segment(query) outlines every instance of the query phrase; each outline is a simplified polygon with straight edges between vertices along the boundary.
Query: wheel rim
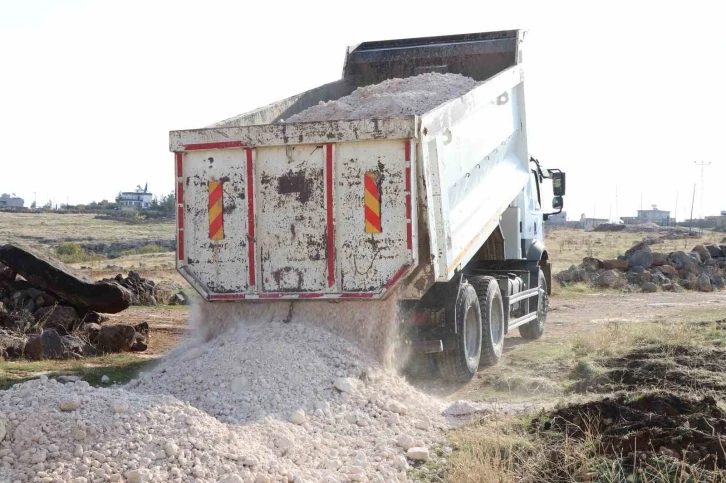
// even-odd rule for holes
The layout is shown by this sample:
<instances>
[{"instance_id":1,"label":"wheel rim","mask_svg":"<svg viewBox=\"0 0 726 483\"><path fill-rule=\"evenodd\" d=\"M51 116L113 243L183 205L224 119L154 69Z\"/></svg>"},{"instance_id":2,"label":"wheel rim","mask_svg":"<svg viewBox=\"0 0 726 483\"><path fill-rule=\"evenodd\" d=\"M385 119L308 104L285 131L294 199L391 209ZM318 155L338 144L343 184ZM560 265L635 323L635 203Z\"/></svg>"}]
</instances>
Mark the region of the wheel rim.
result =
<instances>
[{"instance_id":1,"label":"wheel rim","mask_svg":"<svg viewBox=\"0 0 726 483\"><path fill-rule=\"evenodd\" d=\"M476 312L473 308L470 308L467 313L465 321L466 345L466 355L470 363L474 363L476 362L480 341L478 335L479 329L478 318Z\"/></svg>"},{"instance_id":2,"label":"wheel rim","mask_svg":"<svg viewBox=\"0 0 726 483\"><path fill-rule=\"evenodd\" d=\"M502 351L503 323L504 319L503 318L502 305L495 302L492 305L490 313L490 325L491 339L494 346L494 350L497 355L500 355Z\"/></svg>"}]
</instances>

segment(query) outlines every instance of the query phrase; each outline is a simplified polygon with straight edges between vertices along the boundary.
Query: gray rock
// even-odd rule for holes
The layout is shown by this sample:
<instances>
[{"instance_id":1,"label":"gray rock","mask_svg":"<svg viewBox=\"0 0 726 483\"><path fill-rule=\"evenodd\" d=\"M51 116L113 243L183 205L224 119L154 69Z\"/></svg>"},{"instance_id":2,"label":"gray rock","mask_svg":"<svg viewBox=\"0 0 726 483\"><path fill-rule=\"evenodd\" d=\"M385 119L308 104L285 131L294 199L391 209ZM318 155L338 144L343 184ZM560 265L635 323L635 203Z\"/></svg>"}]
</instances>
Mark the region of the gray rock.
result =
<instances>
[{"instance_id":1,"label":"gray rock","mask_svg":"<svg viewBox=\"0 0 726 483\"><path fill-rule=\"evenodd\" d=\"M24 355L27 359L34 360L41 360L43 353L41 341L41 335L36 334L29 337L26 342L23 351Z\"/></svg>"},{"instance_id":2,"label":"gray rock","mask_svg":"<svg viewBox=\"0 0 726 483\"><path fill-rule=\"evenodd\" d=\"M652 265L655 266L662 266L667 264L668 262L668 258L666 254L661 253L657 252L653 252L652 254L653 258Z\"/></svg>"},{"instance_id":3,"label":"gray rock","mask_svg":"<svg viewBox=\"0 0 726 483\"><path fill-rule=\"evenodd\" d=\"M661 273L653 273L652 276L652 281L656 284L662 284L667 283L670 281L669 280L666 276Z\"/></svg>"},{"instance_id":4,"label":"gray rock","mask_svg":"<svg viewBox=\"0 0 726 483\"><path fill-rule=\"evenodd\" d=\"M583 268L588 271L596 271L600 269L604 268L603 263L600 259L595 258L591 257L585 257L582 264Z\"/></svg>"},{"instance_id":5,"label":"gray rock","mask_svg":"<svg viewBox=\"0 0 726 483\"><path fill-rule=\"evenodd\" d=\"M659 267L662 273L667 276L672 276L670 277L677 275L678 272L677 272L676 268L671 265L664 265L660 267Z\"/></svg>"},{"instance_id":6,"label":"gray rock","mask_svg":"<svg viewBox=\"0 0 726 483\"><path fill-rule=\"evenodd\" d=\"M682 251L677 251L670 254L669 258L674 266L678 268L683 268L688 265L695 264L700 264L700 258L686 253Z\"/></svg>"},{"instance_id":7,"label":"gray rock","mask_svg":"<svg viewBox=\"0 0 726 483\"><path fill-rule=\"evenodd\" d=\"M722 289L726 286L725 282L724 277L720 275L715 275L711 277L712 284L714 288L718 289Z\"/></svg>"},{"instance_id":8,"label":"gray rock","mask_svg":"<svg viewBox=\"0 0 726 483\"><path fill-rule=\"evenodd\" d=\"M651 282L645 282L641 287L643 291L644 292L648 293L652 293L657 292L657 286L655 283Z\"/></svg>"},{"instance_id":9,"label":"gray rock","mask_svg":"<svg viewBox=\"0 0 726 483\"><path fill-rule=\"evenodd\" d=\"M66 335L61 337L61 342L63 346L65 354L63 355L67 356L71 353L85 357L91 357L98 354L97 350L91 345L79 338L71 335Z\"/></svg>"},{"instance_id":10,"label":"gray rock","mask_svg":"<svg viewBox=\"0 0 726 483\"><path fill-rule=\"evenodd\" d=\"M44 327L62 327L69 331L73 329L75 323L78 319L77 313L73 307L57 305L54 306L44 307L35 311L34 316L37 321Z\"/></svg>"},{"instance_id":11,"label":"gray rock","mask_svg":"<svg viewBox=\"0 0 726 483\"><path fill-rule=\"evenodd\" d=\"M7 266L2 263L0 263L0 279L3 280L10 282L14 281L16 277L16 273L14 270Z\"/></svg>"},{"instance_id":12,"label":"gray rock","mask_svg":"<svg viewBox=\"0 0 726 483\"><path fill-rule=\"evenodd\" d=\"M683 287L676 283L672 283L668 284L665 284L662 286L663 290L673 292L677 292L679 293L684 291Z\"/></svg>"},{"instance_id":13,"label":"gray rock","mask_svg":"<svg viewBox=\"0 0 726 483\"><path fill-rule=\"evenodd\" d=\"M716 258L725 257L724 253L720 247L716 245L710 244L709 245L705 245L706 250L708 251L712 258Z\"/></svg>"},{"instance_id":14,"label":"gray rock","mask_svg":"<svg viewBox=\"0 0 726 483\"><path fill-rule=\"evenodd\" d=\"M606 288L619 288L625 285L625 280L621 273L615 270L605 270L600 274L596 280L596 284L601 287Z\"/></svg>"},{"instance_id":15,"label":"gray rock","mask_svg":"<svg viewBox=\"0 0 726 483\"><path fill-rule=\"evenodd\" d=\"M699 291L706 292L712 292L713 288L710 277L705 273L701 273L703 274L699 275L696 281L696 287Z\"/></svg>"},{"instance_id":16,"label":"gray rock","mask_svg":"<svg viewBox=\"0 0 726 483\"><path fill-rule=\"evenodd\" d=\"M632 252L629 256L629 266L641 266L644 268L650 268L653 263L653 257L652 253L649 249L647 250L639 250Z\"/></svg>"},{"instance_id":17,"label":"gray rock","mask_svg":"<svg viewBox=\"0 0 726 483\"><path fill-rule=\"evenodd\" d=\"M711 258L711 255L708 249L703 245L696 245L692 250L692 252L697 253L699 256L701 261L704 261Z\"/></svg>"},{"instance_id":18,"label":"gray rock","mask_svg":"<svg viewBox=\"0 0 726 483\"><path fill-rule=\"evenodd\" d=\"M57 359L64 358L66 351L61 338L57 331L53 329L45 329L41 335L40 341L42 348L42 357L48 359Z\"/></svg>"},{"instance_id":19,"label":"gray rock","mask_svg":"<svg viewBox=\"0 0 726 483\"><path fill-rule=\"evenodd\" d=\"M629 249L625 252L625 256L629 258L631 254L632 254L637 251L645 250L650 252L651 251L650 246L651 243L649 239L647 239L638 243Z\"/></svg>"},{"instance_id":20,"label":"gray rock","mask_svg":"<svg viewBox=\"0 0 726 483\"><path fill-rule=\"evenodd\" d=\"M134 343L136 332L133 326L126 324L111 325L103 326L99 332L95 343L98 350L104 353L115 352L125 352L130 350Z\"/></svg>"}]
</instances>

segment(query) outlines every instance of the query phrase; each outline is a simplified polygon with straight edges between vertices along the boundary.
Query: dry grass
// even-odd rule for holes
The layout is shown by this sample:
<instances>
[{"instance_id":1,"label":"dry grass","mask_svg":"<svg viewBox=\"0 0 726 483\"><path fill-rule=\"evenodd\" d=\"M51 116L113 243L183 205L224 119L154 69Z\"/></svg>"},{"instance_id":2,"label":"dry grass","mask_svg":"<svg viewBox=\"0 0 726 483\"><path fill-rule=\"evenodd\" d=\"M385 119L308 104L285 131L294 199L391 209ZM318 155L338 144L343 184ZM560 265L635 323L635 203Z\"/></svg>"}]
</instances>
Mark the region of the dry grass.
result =
<instances>
[{"instance_id":1,"label":"dry grass","mask_svg":"<svg viewBox=\"0 0 726 483\"><path fill-rule=\"evenodd\" d=\"M84 253L79 256L59 256L56 249L57 245L70 241L67 245L96 241L115 242L150 241L175 238L174 222L149 223L140 225L130 225L122 222L94 219L94 214L58 214L52 213L32 214L0 212L0 245L7 243L18 243L30 246L54 258L58 258L91 279L109 278L119 273L125 274L131 270L137 271L143 276L157 281L162 280L171 281L189 288L185 281L175 270L174 252L150 253L132 253L118 258L110 259L101 256ZM152 251L142 248L141 252Z\"/></svg>"},{"instance_id":2,"label":"dry grass","mask_svg":"<svg viewBox=\"0 0 726 483\"><path fill-rule=\"evenodd\" d=\"M585 436L581 439L572 439L565 434L550 432L540 432L534 428L530 417L520 417L512 419L497 421L485 420L475 426L451 431L450 440L456 449L448 460L447 481L459 483L549 483L557 482L640 483L723 483L726 479L726 471L711 471L658 457L643 460L634 468L629 467L621 460L601 456L606 452L598 430L599 421L585 420L580 428Z\"/></svg>"},{"instance_id":3,"label":"dry grass","mask_svg":"<svg viewBox=\"0 0 726 483\"><path fill-rule=\"evenodd\" d=\"M47 213L37 214L0 212L0 244L7 243L23 242L32 245L44 245L43 241L133 241L167 239L173 239L175 235L173 222L152 223L140 225L131 225L114 221L104 220L96 220L93 214L61 214Z\"/></svg>"},{"instance_id":4,"label":"dry grass","mask_svg":"<svg viewBox=\"0 0 726 483\"><path fill-rule=\"evenodd\" d=\"M645 238L657 238L659 233L589 232L573 229L550 229L546 235L546 242L553 264L553 274L568 268L572 265L579 265L584 257L590 256L603 259L615 258L619 255L623 255L625 251ZM703 233L700 239L667 240L661 244L651 245L654 251L666 253L681 250L690 251L696 244L719 243L724 237L725 233Z\"/></svg>"},{"instance_id":5,"label":"dry grass","mask_svg":"<svg viewBox=\"0 0 726 483\"><path fill-rule=\"evenodd\" d=\"M692 467L682 468L662 458L650 458L634 470L618 458L606 457L595 421L584 421L582 429L585 436L583 440L574 440L561 433L539 432L532 426L533 414L502 419L488 419L451 431L448 443L456 449L447 459L444 480L457 483L574 482L626 482L649 483L726 482L726 471L714 472ZM507 373L509 378L526 377L548 377L551 385L563 388L556 396L560 404L585 400L594 396L574 394L566 395L566 387L574 381L587 377L593 377L600 371L598 361L605 358L616 357L638 348L649 346L689 346L700 347L726 344L726 331L723 326L723 313L712 309L698 312L675 321L651 321L639 323L609 323L585 336L577 335L563 341L545 341L518 354L516 362L509 360L506 368L500 371L494 368L492 381ZM552 407L554 400L543 393L536 396L536 404L541 407Z\"/></svg>"}]
</instances>

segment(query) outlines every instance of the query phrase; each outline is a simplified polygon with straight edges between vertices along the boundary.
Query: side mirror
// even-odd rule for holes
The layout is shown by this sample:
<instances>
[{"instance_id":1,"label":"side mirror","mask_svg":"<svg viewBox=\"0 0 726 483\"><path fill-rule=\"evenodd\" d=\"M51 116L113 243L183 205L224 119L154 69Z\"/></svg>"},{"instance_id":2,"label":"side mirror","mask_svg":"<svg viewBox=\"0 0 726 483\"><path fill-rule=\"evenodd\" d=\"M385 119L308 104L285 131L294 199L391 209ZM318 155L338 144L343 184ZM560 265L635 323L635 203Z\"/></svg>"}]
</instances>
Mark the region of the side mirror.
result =
<instances>
[{"instance_id":1,"label":"side mirror","mask_svg":"<svg viewBox=\"0 0 726 483\"><path fill-rule=\"evenodd\" d=\"M565 195L566 189L566 177L564 172L559 171L555 171L551 173L553 190L553 194L557 197L561 197Z\"/></svg>"},{"instance_id":2,"label":"side mirror","mask_svg":"<svg viewBox=\"0 0 726 483\"><path fill-rule=\"evenodd\" d=\"M555 196L552 201L552 205L553 209L562 211L563 206L563 197L561 196Z\"/></svg>"}]
</instances>

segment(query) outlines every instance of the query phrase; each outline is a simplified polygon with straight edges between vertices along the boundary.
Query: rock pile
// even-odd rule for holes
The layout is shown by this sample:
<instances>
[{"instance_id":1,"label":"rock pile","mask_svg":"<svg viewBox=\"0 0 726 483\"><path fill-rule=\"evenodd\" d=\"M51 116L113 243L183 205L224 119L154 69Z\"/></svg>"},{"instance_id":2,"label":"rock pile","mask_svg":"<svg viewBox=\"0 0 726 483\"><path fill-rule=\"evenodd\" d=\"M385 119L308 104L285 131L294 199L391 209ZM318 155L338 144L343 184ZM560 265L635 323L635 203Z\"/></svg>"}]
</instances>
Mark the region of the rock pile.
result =
<instances>
[{"instance_id":1,"label":"rock pile","mask_svg":"<svg viewBox=\"0 0 726 483\"><path fill-rule=\"evenodd\" d=\"M115 278L102 280L102 282L112 283L116 283L130 291L132 295L131 301L131 305L149 305L154 306L160 303L166 305L186 305L187 301L185 296L180 292L176 292L160 289L154 281L146 278L141 277L137 272L130 271L125 279L120 273Z\"/></svg>"},{"instance_id":2,"label":"rock pile","mask_svg":"<svg viewBox=\"0 0 726 483\"><path fill-rule=\"evenodd\" d=\"M678 292L688 289L706 292L723 289L726 284L726 245L709 244L705 245L697 245L689 252L678 251L667 254L652 251L650 245L658 243L659 239L647 239L630 248L624 255L616 259L602 260L596 258L586 257L580 267L572 266L556 275L556 279L563 285L582 282L605 288L623 288L627 285L637 285L645 292L654 292L659 289Z\"/></svg>"},{"instance_id":3,"label":"rock pile","mask_svg":"<svg viewBox=\"0 0 726 483\"><path fill-rule=\"evenodd\" d=\"M84 382L61 384L44 378L15 386L0 394L0 421L7 436L0 444L0 473L14 481L193 481L262 483L267 482L385 482L406 481L406 470L419 462L438 459L437 445L442 442L443 407L383 367L359 347L323 328L295 323L259 322L244 324L209 341L191 343L172 352L160 365L122 389L91 388Z\"/></svg>"},{"instance_id":4,"label":"rock pile","mask_svg":"<svg viewBox=\"0 0 726 483\"><path fill-rule=\"evenodd\" d=\"M127 307L133 294L115 283L95 283L78 278L63 267L29 250L10 245L0 247L0 358L27 358L31 360L87 357L99 353L146 349L144 336L137 333L134 327L124 324L100 326L109 319L95 310L111 313L119 312Z\"/></svg>"}]
</instances>

